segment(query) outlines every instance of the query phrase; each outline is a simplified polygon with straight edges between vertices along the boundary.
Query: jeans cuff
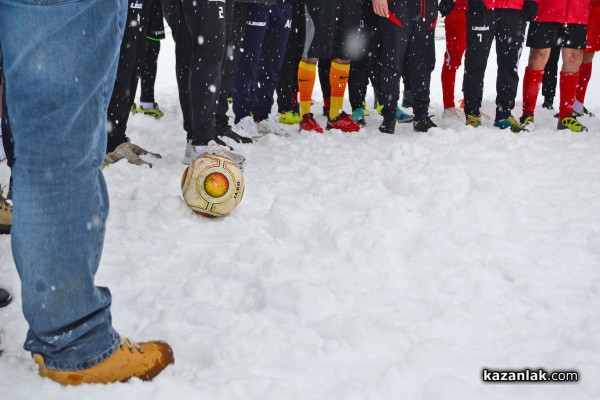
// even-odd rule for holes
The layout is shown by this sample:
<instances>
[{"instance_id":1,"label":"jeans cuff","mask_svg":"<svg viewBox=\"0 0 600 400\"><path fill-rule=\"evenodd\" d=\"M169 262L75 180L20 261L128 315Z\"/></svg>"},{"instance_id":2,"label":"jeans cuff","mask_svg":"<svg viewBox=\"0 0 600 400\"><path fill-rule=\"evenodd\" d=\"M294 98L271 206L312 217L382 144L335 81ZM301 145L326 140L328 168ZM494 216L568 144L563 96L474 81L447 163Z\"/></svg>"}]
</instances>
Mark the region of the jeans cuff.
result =
<instances>
[{"instance_id":1,"label":"jeans cuff","mask_svg":"<svg viewBox=\"0 0 600 400\"><path fill-rule=\"evenodd\" d=\"M114 354L120 345L120 336L116 332L112 334L114 340L112 345L106 350L99 355L91 359L83 361L72 362L68 362L54 361L44 360L46 367L53 370L66 371L75 371L84 370L95 366L105 361Z\"/></svg>"}]
</instances>

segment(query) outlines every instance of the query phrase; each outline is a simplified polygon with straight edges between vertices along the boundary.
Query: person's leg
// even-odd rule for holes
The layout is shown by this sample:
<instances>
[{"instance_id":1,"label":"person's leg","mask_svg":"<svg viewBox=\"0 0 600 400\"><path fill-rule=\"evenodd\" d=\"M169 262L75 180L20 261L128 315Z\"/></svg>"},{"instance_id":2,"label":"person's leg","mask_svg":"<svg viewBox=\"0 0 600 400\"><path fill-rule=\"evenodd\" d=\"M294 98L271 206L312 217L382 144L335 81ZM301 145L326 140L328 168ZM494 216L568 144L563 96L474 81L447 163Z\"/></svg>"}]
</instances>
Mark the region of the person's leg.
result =
<instances>
[{"instance_id":1,"label":"person's leg","mask_svg":"<svg viewBox=\"0 0 600 400\"><path fill-rule=\"evenodd\" d=\"M42 354L48 367L64 370L78 370L99 364L113 354L119 345L119 336L112 327L110 311L111 297L109 289L95 286L94 279L100 259L108 210L108 197L105 183L99 167L106 151L106 109L112 92L125 17L126 1L106 0L39 5L28 1L0 0L0 40L4 55L7 95L15 143L16 162L13 167L15 204L12 237L13 256L21 279L23 311L30 327L25 344L25 350ZM37 111L34 119L28 111L32 109Z\"/></svg>"},{"instance_id":2,"label":"person's leg","mask_svg":"<svg viewBox=\"0 0 600 400\"><path fill-rule=\"evenodd\" d=\"M523 46L526 23L522 18L519 10L507 9L497 10L497 28L495 33L498 70L498 74L496 84L496 112L495 121L505 120L510 117L515 104L519 81L518 68L519 61Z\"/></svg>"},{"instance_id":3,"label":"person's leg","mask_svg":"<svg viewBox=\"0 0 600 400\"><path fill-rule=\"evenodd\" d=\"M208 0L182 0L184 18L190 35L192 55L189 66L189 74L187 82L189 89L189 101L191 106L191 114L192 146L202 146L206 145L215 138L215 117L221 82L221 71L222 63L226 53L226 16L225 3Z\"/></svg>"},{"instance_id":4,"label":"person's leg","mask_svg":"<svg viewBox=\"0 0 600 400\"><path fill-rule=\"evenodd\" d=\"M411 67L410 68L411 88L413 103L413 112L415 116L415 123L429 118L430 88L431 74L435 66L435 44L433 28L422 23L417 23L415 27L409 46L410 50Z\"/></svg>"},{"instance_id":5,"label":"person's leg","mask_svg":"<svg viewBox=\"0 0 600 400\"><path fill-rule=\"evenodd\" d=\"M471 116L478 118L481 116L480 110L482 101L483 92L484 78L491 46L495 37L496 21L495 12L489 9L484 16L479 16L468 10L466 14L467 20L467 45L464 66L463 91L465 103L465 113L468 123Z\"/></svg>"},{"instance_id":6,"label":"person's leg","mask_svg":"<svg viewBox=\"0 0 600 400\"><path fill-rule=\"evenodd\" d=\"M180 103L183 119L183 128L186 133L186 139L188 142L192 140L192 115L190 93L189 89L190 67L192 48L192 42L191 35L184 18L183 7L181 0L162 0L164 17L172 31L173 38L175 42L175 74L177 82Z\"/></svg>"},{"instance_id":7,"label":"person's leg","mask_svg":"<svg viewBox=\"0 0 600 400\"><path fill-rule=\"evenodd\" d=\"M253 115L255 120L262 120L268 118L274 102L274 93L279 78L279 74L284 58L291 26L289 25L292 15L291 5L288 3L279 3L271 6L270 19L266 36L264 40L263 47L257 79L254 87L255 101L253 108Z\"/></svg>"},{"instance_id":8,"label":"person's leg","mask_svg":"<svg viewBox=\"0 0 600 400\"><path fill-rule=\"evenodd\" d=\"M466 14L451 14L445 17L446 47L446 51L444 57L444 62L442 66L441 78L443 95L443 103L444 109L451 109L455 108L455 103L454 98L456 74L458 69L462 63L462 58L466 49Z\"/></svg>"},{"instance_id":9,"label":"person's leg","mask_svg":"<svg viewBox=\"0 0 600 400\"><path fill-rule=\"evenodd\" d=\"M585 53L583 57L582 63L580 67L578 80L574 106L575 111L579 114L584 114L584 106L585 98L589 82L591 78L592 72L592 63L595 53Z\"/></svg>"},{"instance_id":10,"label":"person's leg","mask_svg":"<svg viewBox=\"0 0 600 400\"><path fill-rule=\"evenodd\" d=\"M136 92L139 70L147 41L145 37L148 11L150 3L146 0L140 0L141 8L128 8L127 18L124 35L120 48L119 63L114 87L107 113L108 119L108 130L107 153L111 153L121 144L127 142L126 129L129 116Z\"/></svg>"},{"instance_id":11,"label":"person's leg","mask_svg":"<svg viewBox=\"0 0 600 400\"><path fill-rule=\"evenodd\" d=\"M320 58L317 66L318 72L319 81L323 98L323 115L327 116L329 114L331 95L331 88L330 75L332 63L332 59L326 59Z\"/></svg>"},{"instance_id":12,"label":"person's leg","mask_svg":"<svg viewBox=\"0 0 600 400\"><path fill-rule=\"evenodd\" d=\"M241 51L245 31L246 21L246 4L230 1L226 3L227 7L227 53L222 66L222 71L221 84L215 120L215 135L222 136L234 135L229 124L229 117L227 113L229 109L229 104L228 99L230 95L234 77L239 62L243 53ZM245 140L237 136L233 140Z\"/></svg>"},{"instance_id":13,"label":"person's leg","mask_svg":"<svg viewBox=\"0 0 600 400\"><path fill-rule=\"evenodd\" d=\"M384 125L386 121L392 122L395 127L396 113L399 98L400 82L400 78L402 75L402 68L405 58L409 40L413 30L413 22L406 22L402 28L387 20L380 21L380 28L382 40L380 64L381 65L380 76L380 91L379 102L383 105L382 114L384 118ZM402 11L396 8L393 13L399 17ZM398 8L397 3L390 3L390 6L394 5Z\"/></svg>"},{"instance_id":14,"label":"person's leg","mask_svg":"<svg viewBox=\"0 0 600 400\"><path fill-rule=\"evenodd\" d=\"M245 117L250 117L255 98L254 90L259 72L261 57L263 51L265 39L269 24L270 7L263 4L247 4L247 21L243 44L244 52L237 68L231 91L233 102L233 109L235 116L235 124Z\"/></svg>"},{"instance_id":15,"label":"person's leg","mask_svg":"<svg viewBox=\"0 0 600 400\"><path fill-rule=\"evenodd\" d=\"M288 44L279 79L276 91L277 95L278 112L287 114L298 106L297 100L298 90L298 68L304 44L304 36L305 24L304 7L297 2L292 2L292 28L288 40ZM291 115L287 115L283 118L280 118L280 122L290 123L297 122Z\"/></svg>"},{"instance_id":16,"label":"person's leg","mask_svg":"<svg viewBox=\"0 0 600 400\"><path fill-rule=\"evenodd\" d=\"M141 108L149 110L148 114L160 118L163 114L156 105L154 89L157 71L157 62L160 51L160 41L165 38L165 34L162 9L161 0L150 0L151 7L149 11L146 38L147 38L146 49L144 53L144 58L140 69L141 91L140 98Z\"/></svg>"},{"instance_id":17,"label":"person's leg","mask_svg":"<svg viewBox=\"0 0 600 400\"><path fill-rule=\"evenodd\" d=\"M368 83L368 64L362 60L360 61L354 61L351 63L350 74L348 84L349 98L352 110L362 109L366 94Z\"/></svg>"},{"instance_id":18,"label":"person's leg","mask_svg":"<svg viewBox=\"0 0 600 400\"><path fill-rule=\"evenodd\" d=\"M152 39L147 39L146 48L144 55L144 59L140 73L141 81L141 86L140 103L155 103L155 96L154 89L157 71L157 62L160 50L160 41Z\"/></svg>"},{"instance_id":19,"label":"person's leg","mask_svg":"<svg viewBox=\"0 0 600 400\"><path fill-rule=\"evenodd\" d=\"M544 103L546 108L553 108L553 104L556 93L556 89L558 81L558 66L561 50L561 46L553 46L550 55L545 67L542 82L542 94L544 98Z\"/></svg>"},{"instance_id":20,"label":"person's leg","mask_svg":"<svg viewBox=\"0 0 600 400\"><path fill-rule=\"evenodd\" d=\"M563 62L560 77L560 94L559 119L563 120L573 114L573 105L577 89L577 83L579 79L579 72L583 57L583 49L577 49L564 47L562 51L562 56Z\"/></svg>"}]
</instances>

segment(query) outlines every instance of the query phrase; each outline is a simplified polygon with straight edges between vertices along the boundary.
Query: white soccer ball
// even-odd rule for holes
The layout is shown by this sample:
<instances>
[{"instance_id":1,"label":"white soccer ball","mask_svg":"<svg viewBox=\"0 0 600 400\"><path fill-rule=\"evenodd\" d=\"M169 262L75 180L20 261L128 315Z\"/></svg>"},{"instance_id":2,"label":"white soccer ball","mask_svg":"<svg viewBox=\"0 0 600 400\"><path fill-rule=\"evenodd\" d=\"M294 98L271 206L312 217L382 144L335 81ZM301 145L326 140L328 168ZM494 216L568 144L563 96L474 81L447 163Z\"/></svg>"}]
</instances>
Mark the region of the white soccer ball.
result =
<instances>
[{"instance_id":1,"label":"white soccer ball","mask_svg":"<svg viewBox=\"0 0 600 400\"><path fill-rule=\"evenodd\" d=\"M194 212L207 217L222 217L231 213L241 201L244 191L244 176L239 166L227 158L217 155L205 155L193 161L184 171L181 182L182 195L185 202Z\"/></svg>"}]
</instances>

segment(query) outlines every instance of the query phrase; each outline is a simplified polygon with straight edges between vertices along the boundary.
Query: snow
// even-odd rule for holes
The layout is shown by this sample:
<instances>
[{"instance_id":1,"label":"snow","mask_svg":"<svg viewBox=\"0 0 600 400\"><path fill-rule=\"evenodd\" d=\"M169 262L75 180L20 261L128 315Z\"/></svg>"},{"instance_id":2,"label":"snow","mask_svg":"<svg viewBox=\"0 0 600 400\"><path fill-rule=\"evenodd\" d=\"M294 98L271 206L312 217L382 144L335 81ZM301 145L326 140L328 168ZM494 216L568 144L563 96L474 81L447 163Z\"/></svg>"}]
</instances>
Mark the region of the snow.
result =
<instances>
[{"instance_id":1,"label":"snow","mask_svg":"<svg viewBox=\"0 0 600 400\"><path fill-rule=\"evenodd\" d=\"M510 400L598 399L600 395L600 225L600 119L582 118L591 130L583 135L557 131L550 111L538 110L535 132L517 135L492 128L489 120L479 130L464 126L463 120L441 120L440 62L443 58L444 41L437 41L438 65L432 77L432 113L441 127L419 135L408 125L399 125L394 136L377 132L381 119L372 109L367 128L358 133L301 134L290 128L290 138L268 136L251 145L233 145L246 156L244 200L230 217L210 220L194 214L181 200L180 183L185 137L174 75L174 45L170 38L162 42L156 93L166 116L158 121L143 115L132 115L127 133L133 142L164 155L151 169L120 162L105 169L111 197L111 208L102 262L96 284L109 286L113 294L113 322L120 333L136 340L165 339L173 346L176 362L151 383L137 381L107 386L62 387L37 375L35 365L22 346L27 326L20 309L19 281L12 259L9 236L0 236L0 285L14 293L14 303L0 311L4 351L0 361L0 398L5 399L155 399L335 399ZM581 381L567 384L485 384L481 369L577 370ZM484 97L484 111L493 116L495 69L492 49ZM599 72L592 77L587 106L600 113L600 102L595 93L600 83ZM320 116L320 91L316 87L314 111ZM0 182L7 183L8 168L1 166ZM459 99L462 68L456 81ZM526 49L520 68L522 74L528 53ZM515 113L519 117L521 89Z\"/></svg>"}]
</instances>

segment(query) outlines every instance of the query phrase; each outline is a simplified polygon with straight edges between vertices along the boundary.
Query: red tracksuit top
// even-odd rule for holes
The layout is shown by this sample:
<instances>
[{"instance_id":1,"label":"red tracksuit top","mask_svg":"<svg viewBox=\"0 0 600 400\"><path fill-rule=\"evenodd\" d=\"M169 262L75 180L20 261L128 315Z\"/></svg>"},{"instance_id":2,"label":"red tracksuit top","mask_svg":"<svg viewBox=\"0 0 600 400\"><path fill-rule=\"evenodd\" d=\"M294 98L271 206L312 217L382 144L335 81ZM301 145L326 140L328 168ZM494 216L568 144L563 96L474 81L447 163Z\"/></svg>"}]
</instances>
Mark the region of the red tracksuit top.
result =
<instances>
[{"instance_id":1,"label":"red tracksuit top","mask_svg":"<svg viewBox=\"0 0 600 400\"><path fill-rule=\"evenodd\" d=\"M538 5L539 3L538 14L534 22L549 22L569 24L578 24L587 25L589 13L590 0L539 0Z\"/></svg>"},{"instance_id":2,"label":"red tracksuit top","mask_svg":"<svg viewBox=\"0 0 600 400\"><path fill-rule=\"evenodd\" d=\"M488 9L514 9L521 10L526 0L484 0L485 4ZM538 2L545 1L543 0L531 0ZM555 0L547 0L550 1L555 1ZM561 0L556 0L557 1Z\"/></svg>"}]
</instances>

